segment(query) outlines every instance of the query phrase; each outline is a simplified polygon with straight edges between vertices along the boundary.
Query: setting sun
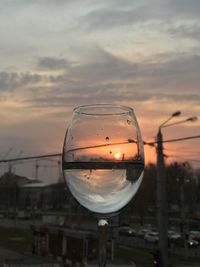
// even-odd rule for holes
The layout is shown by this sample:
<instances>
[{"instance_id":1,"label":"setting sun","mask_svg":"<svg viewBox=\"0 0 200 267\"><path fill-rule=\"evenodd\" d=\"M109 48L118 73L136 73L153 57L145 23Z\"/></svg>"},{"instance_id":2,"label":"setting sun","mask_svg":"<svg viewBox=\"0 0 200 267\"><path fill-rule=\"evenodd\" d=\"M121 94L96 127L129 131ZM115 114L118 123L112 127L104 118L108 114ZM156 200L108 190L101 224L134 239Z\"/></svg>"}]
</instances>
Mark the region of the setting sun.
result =
<instances>
[{"instance_id":1,"label":"setting sun","mask_svg":"<svg viewBox=\"0 0 200 267\"><path fill-rule=\"evenodd\" d=\"M116 160L117 158L117 160L120 159L121 155L118 151L117 154L116 152L114 156Z\"/></svg>"}]
</instances>

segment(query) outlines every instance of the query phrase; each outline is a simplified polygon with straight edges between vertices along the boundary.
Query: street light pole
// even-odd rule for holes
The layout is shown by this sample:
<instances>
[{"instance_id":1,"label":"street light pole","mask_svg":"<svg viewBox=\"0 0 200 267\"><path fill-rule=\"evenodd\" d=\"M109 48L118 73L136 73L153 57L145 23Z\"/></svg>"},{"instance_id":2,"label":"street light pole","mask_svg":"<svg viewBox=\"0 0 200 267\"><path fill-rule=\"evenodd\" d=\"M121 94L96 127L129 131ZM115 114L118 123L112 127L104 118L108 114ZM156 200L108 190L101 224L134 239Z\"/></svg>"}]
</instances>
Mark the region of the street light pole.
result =
<instances>
[{"instance_id":1,"label":"street light pole","mask_svg":"<svg viewBox=\"0 0 200 267\"><path fill-rule=\"evenodd\" d=\"M168 267L168 211L167 207L166 188L166 179L165 168L163 152L163 139L160 127L159 130L157 134L157 210L158 222L159 244L159 253L160 267Z\"/></svg>"},{"instance_id":2,"label":"street light pole","mask_svg":"<svg viewBox=\"0 0 200 267\"><path fill-rule=\"evenodd\" d=\"M174 117L178 117L181 113L180 111L176 111L165 121L160 125L158 130L157 137L157 224L159 236L159 267L168 267L168 210L167 205L166 184L166 178L165 167L163 151L163 138L161 130L162 128L167 126L169 121Z\"/></svg>"},{"instance_id":3,"label":"street light pole","mask_svg":"<svg viewBox=\"0 0 200 267\"><path fill-rule=\"evenodd\" d=\"M178 116L182 113L180 111L176 111L178 112L173 113L165 122L160 125L158 130L157 137L157 218L159 238L159 267L168 267L169 265L168 254L168 213L167 200L166 187L167 185L166 180L165 165L163 151L163 138L161 130L162 128L175 125L177 124L184 123L189 121L193 122L197 120L197 117L192 117L173 123L169 124L168 122L174 117Z\"/></svg>"}]
</instances>

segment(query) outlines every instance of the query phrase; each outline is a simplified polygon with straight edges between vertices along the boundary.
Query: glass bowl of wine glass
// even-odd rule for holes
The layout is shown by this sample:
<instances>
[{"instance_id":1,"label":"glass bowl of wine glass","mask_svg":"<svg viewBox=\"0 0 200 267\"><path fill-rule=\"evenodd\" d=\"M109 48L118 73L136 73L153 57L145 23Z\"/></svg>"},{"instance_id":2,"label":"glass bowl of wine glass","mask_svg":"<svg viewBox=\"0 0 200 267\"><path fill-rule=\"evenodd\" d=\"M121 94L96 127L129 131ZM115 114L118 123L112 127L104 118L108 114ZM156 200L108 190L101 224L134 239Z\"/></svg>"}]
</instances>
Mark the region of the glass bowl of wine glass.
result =
<instances>
[{"instance_id":1,"label":"glass bowl of wine glass","mask_svg":"<svg viewBox=\"0 0 200 267\"><path fill-rule=\"evenodd\" d=\"M75 199L83 206L92 212L98 215L99 218L107 218L120 211L133 197L136 193L142 181L144 166L144 156L143 143L140 131L135 114L132 108L124 106L111 104L96 104L76 107L73 111L71 120L68 126L64 142L62 163L65 181Z\"/></svg>"}]
</instances>

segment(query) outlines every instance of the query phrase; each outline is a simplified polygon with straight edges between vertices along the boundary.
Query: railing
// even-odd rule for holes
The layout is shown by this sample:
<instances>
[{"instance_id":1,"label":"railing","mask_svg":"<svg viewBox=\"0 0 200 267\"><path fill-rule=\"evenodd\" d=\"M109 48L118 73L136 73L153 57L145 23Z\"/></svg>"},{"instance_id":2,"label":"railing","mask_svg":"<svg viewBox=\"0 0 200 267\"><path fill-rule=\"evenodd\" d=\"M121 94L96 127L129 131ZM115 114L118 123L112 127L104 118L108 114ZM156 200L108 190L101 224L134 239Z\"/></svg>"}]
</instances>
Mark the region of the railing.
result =
<instances>
[{"instance_id":1,"label":"railing","mask_svg":"<svg viewBox=\"0 0 200 267\"><path fill-rule=\"evenodd\" d=\"M61 266L57 263L28 263L23 261L25 260L21 259L5 259L3 266L4 267L59 267Z\"/></svg>"},{"instance_id":2,"label":"railing","mask_svg":"<svg viewBox=\"0 0 200 267\"><path fill-rule=\"evenodd\" d=\"M158 244L156 243L151 243L139 238L135 237L120 237L120 236L116 239L116 243L120 245L128 246L129 247L146 248L150 250L154 251L158 248ZM177 255L189 258L199 258L200 260L200 246L199 246L195 248L189 248L185 249L184 247L179 247L171 246L171 247L169 250L170 254L173 255Z\"/></svg>"}]
</instances>

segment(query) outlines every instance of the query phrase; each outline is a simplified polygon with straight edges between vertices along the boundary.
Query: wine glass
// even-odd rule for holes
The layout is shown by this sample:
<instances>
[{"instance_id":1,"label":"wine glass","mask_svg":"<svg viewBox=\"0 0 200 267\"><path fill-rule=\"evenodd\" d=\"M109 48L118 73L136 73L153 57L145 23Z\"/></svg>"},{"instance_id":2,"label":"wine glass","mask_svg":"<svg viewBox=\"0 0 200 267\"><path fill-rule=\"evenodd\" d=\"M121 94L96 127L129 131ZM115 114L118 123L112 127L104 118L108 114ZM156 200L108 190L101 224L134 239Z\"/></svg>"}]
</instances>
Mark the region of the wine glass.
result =
<instances>
[{"instance_id":1,"label":"wine glass","mask_svg":"<svg viewBox=\"0 0 200 267\"><path fill-rule=\"evenodd\" d=\"M65 181L75 199L83 206L96 215L98 219L100 231L99 266L106 266L106 253L105 244L107 219L121 210L132 198L136 193L142 181L144 166L144 156L143 143L139 127L133 109L129 107L112 104L95 104L76 107L73 111L72 118L67 130L64 142L63 151L63 159L62 164Z\"/></svg>"}]
</instances>

